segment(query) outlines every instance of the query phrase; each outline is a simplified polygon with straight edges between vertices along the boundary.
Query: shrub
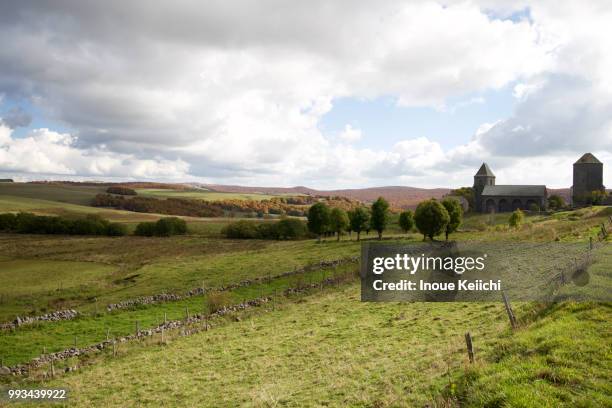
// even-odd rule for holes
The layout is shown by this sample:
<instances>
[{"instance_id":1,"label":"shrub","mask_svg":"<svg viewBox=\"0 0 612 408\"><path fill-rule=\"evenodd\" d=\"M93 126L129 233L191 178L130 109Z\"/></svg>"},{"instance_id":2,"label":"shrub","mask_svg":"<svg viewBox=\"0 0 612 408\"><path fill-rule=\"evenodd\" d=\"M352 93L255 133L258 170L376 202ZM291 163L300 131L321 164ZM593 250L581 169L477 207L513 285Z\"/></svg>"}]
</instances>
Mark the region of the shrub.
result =
<instances>
[{"instance_id":1,"label":"shrub","mask_svg":"<svg viewBox=\"0 0 612 408\"><path fill-rule=\"evenodd\" d=\"M515 228L519 228L522 224L524 220L524 214L520 209L516 209L511 215L509 219L509 226Z\"/></svg>"},{"instance_id":2,"label":"shrub","mask_svg":"<svg viewBox=\"0 0 612 408\"><path fill-rule=\"evenodd\" d=\"M293 218L287 218L279 221L276 225L278 239L285 240L293 240L305 238L307 236L308 232L306 224L301 220Z\"/></svg>"},{"instance_id":3,"label":"shrub","mask_svg":"<svg viewBox=\"0 0 612 408\"><path fill-rule=\"evenodd\" d=\"M0 214L0 231L11 231L15 230L16 225L17 221L15 214L11 213L3 213L5 214Z\"/></svg>"},{"instance_id":4,"label":"shrub","mask_svg":"<svg viewBox=\"0 0 612 408\"><path fill-rule=\"evenodd\" d=\"M258 232L257 223L250 221L243 220L234 222L227 225L222 229L221 233L228 238L235 239L253 239L258 238Z\"/></svg>"},{"instance_id":5,"label":"shrub","mask_svg":"<svg viewBox=\"0 0 612 408\"><path fill-rule=\"evenodd\" d=\"M538 212L540 211L540 207L539 205L535 203L531 203L529 206L529 211L534 212Z\"/></svg>"},{"instance_id":6,"label":"shrub","mask_svg":"<svg viewBox=\"0 0 612 408\"><path fill-rule=\"evenodd\" d=\"M140 236L152 236L156 235L156 223L152 222L142 222L137 225L134 234Z\"/></svg>"},{"instance_id":7,"label":"shrub","mask_svg":"<svg viewBox=\"0 0 612 408\"><path fill-rule=\"evenodd\" d=\"M107 188L106 192L110 194L127 195L133 195L131 196L137 195L136 191L132 189L126 187L118 186L112 186Z\"/></svg>"},{"instance_id":8,"label":"shrub","mask_svg":"<svg viewBox=\"0 0 612 408\"><path fill-rule=\"evenodd\" d=\"M117 236L126 234L124 226L116 223L111 223L97 215L89 215L85 218L71 219L55 216L40 216L30 213L23 212L16 215L10 214L0 214L0 230L19 233L42 234L94 235L102 235Z\"/></svg>"},{"instance_id":9,"label":"shrub","mask_svg":"<svg viewBox=\"0 0 612 408\"><path fill-rule=\"evenodd\" d=\"M157 235L161 236L165 236L180 235L186 234L187 230L187 226L186 221L182 219L177 217L167 217L159 219L156 223L156 231Z\"/></svg>"},{"instance_id":10,"label":"shrub","mask_svg":"<svg viewBox=\"0 0 612 408\"><path fill-rule=\"evenodd\" d=\"M209 313L214 313L230 305L231 303L231 298L227 292L210 292L207 297L207 304Z\"/></svg>"},{"instance_id":11,"label":"shrub","mask_svg":"<svg viewBox=\"0 0 612 408\"><path fill-rule=\"evenodd\" d=\"M564 200L561 196L554 194L549 197L548 198L548 205L550 209L554 210L558 210L564 208L566 204Z\"/></svg>"},{"instance_id":12,"label":"shrub","mask_svg":"<svg viewBox=\"0 0 612 408\"><path fill-rule=\"evenodd\" d=\"M269 239L292 240L305 238L308 232L305 223L299 219L288 218L275 222L260 222L244 220L231 223L225 226L222 230L222 234L231 239Z\"/></svg>"},{"instance_id":13,"label":"shrub","mask_svg":"<svg viewBox=\"0 0 612 408\"><path fill-rule=\"evenodd\" d=\"M160 218L157 222L142 222L138 224L134 233L135 235L144 236L166 236L181 235L187 233L187 227L186 223L183 219L175 217Z\"/></svg>"}]
</instances>

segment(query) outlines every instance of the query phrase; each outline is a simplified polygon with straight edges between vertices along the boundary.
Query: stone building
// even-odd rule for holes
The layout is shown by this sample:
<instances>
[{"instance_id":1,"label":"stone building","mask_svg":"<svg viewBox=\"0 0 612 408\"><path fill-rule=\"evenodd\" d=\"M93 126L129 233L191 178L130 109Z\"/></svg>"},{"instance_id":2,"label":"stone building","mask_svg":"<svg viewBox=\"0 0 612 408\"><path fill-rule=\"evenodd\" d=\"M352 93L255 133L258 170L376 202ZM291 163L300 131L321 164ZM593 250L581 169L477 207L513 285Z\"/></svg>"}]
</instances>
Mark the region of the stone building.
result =
<instances>
[{"instance_id":1,"label":"stone building","mask_svg":"<svg viewBox=\"0 0 612 408\"><path fill-rule=\"evenodd\" d=\"M571 190L572 204L575 206L585 205L591 192L598 191L606 192L605 188L603 184L603 163L598 160L592 153L585 153L579 160L574 163L573 168L573 185Z\"/></svg>"},{"instance_id":2,"label":"stone building","mask_svg":"<svg viewBox=\"0 0 612 408\"><path fill-rule=\"evenodd\" d=\"M495 212L509 212L518 209L528 210L535 204L541 209L547 208L547 190L545 185L496 185L496 177L486 163L484 162L474 177L474 194L476 211L488 213Z\"/></svg>"}]
</instances>

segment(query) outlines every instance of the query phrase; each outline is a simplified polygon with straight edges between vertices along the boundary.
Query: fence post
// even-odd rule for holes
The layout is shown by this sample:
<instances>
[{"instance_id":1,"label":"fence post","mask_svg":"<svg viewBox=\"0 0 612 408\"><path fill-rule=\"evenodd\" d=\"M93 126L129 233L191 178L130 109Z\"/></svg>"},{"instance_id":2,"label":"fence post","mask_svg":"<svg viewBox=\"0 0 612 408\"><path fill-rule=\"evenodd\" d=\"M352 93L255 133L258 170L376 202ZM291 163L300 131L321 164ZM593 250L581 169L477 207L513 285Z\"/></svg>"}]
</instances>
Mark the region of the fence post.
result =
<instances>
[{"instance_id":1,"label":"fence post","mask_svg":"<svg viewBox=\"0 0 612 408\"><path fill-rule=\"evenodd\" d=\"M502 295L506 311L508 315L511 325L511 326L514 330L516 327L516 320L510 304L508 299L504 291L502 291Z\"/></svg>"},{"instance_id":2,"label":"fence post","mask_svg":"<svg viewBox=\"0 0 612 408\"><path fill-rule=\"evenodd\" d=\"M164 332L164 328L162 325L161 332L161 343L163 344L165 343Z\"/></svg>"},{"instance_id":3,"label":"fence post","mask_svg":"<svg viewBox=\"0 0 612 408\"><path fill-rule=\"evenodd\" d=\"M466 331L465 336L465 338L467 349L468 354L470 363L474 363L474 355L472 338L470 333Z\"/></svg>"},{"instance_id":4,"label":"fence post","mask_svg":"<svg viewBox=\"0 0 612 408\"><path fill-rule=\"evenodd\" d=\"M140 333L139 326L139 322L140 321L136 320L135 325L135 333L138 338L139 335L139 331Z\"/></svg>"},{"instance_id":5,"label":"fence post","mask_svg":"<svg viewBox=\"0 0 612 408\"><path fill-rule=\"evenodd\" d=\"M164 324L167 324L167 312L164 312Z\"/></svg>"},{"instance_id":6,"label":"fence post","mask_svg":"<svg viewBox=\"0 0 612 408\"><path fill-rule=\"evenodd\" d=\"M113 343L113 357L115 357L117 353L116 352L116 339L114 339L112 345Z\"/></svg>"},{"instance_id":7,"label":"fence post","mask_svg":"<svg viewBox=\"0 0 612 408\"><path fill-rule=\"evenodd\" d=\"M593 248L593 238L591 237L589 237L589 250L592 250Z\"/></svg>"},{"instance_id":8,"label":"fence post","mask_svg":"<svg viewBox=\"0 0 612 408\"><path fill-rule=\"evenodd\" d=\"M185 310L186 314L186 321L190 320L189 319L189 310L187 306Z\"/></svg>"},{"instance_id":9,"label":"fence post","mask_svg":"<svg viewBox=\"0 0 612 408\"><path fill-rule=\"evenodd\" d=\"M106 333L106 340L108 343L109 339L110 333L110 328L107 328Z\"/></svg>"},{"instance_id":10,"label":"fence post","mask_svg":"<svg viewBox=\"0 0 612 408\"><path fill-rule=\"evenodd\" d=\"M54 359L52 359L51 362L51 376L54 377L55 377L55 370L54 363Z\"/></svg>"}]
</instances>

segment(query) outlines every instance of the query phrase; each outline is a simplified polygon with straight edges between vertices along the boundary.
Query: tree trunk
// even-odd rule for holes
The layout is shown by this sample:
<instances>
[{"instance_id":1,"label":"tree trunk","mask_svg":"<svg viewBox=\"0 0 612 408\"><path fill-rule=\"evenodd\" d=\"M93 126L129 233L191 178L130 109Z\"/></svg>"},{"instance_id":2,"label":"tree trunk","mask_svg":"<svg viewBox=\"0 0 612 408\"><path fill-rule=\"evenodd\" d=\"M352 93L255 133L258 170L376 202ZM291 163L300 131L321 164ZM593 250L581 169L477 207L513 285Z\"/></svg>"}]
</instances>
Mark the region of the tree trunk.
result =
<instances>
[{"instance_id":1,"label":"tree trunk","mask_svg":"<svg viewBox=\"0 0 612 408\"><path fill-rule=\"evenodd\" d=\"M360 241L360 231L357 231L357 241Z\"/></svg>"},{"instance_id":2,"label":"tree trunk","mask_svg":"<svg viewBox=\"0 0 612 408\"><path fill-rule=\"evenodd\" d=\"M316 242L320 243L321 241L321 234L318 234L318 241Z\"/></svg>"},{"instance_id":3,"label":"tree trunk","mask_svg":"<svg viewBox=\"0 0 612 408\"><path fill-rule=\"evenodd\" d=\"M378 239L381 240L382 240L382 231L379 231L378 234Z\"/></svg>"},{"instance_id":4,"label":"tree trunk","mask_svg":"<svg viewBox=\"0 0 612 408\"><path fill-rule=\"evenodd\" d=\"M447 242L448 241L449 233L447 229L445 232L445 236Z\"/></svg>"},{"instance_id":5,"label":"tree trunk","mask_svg":"<svg viewBox=\"0 0 612 408\"><path fill-rule=\"evenodd\" d=\"M338 231L337 234L337 240L339 243L340 239L340 231Z\"/></svg>"}]
</instances>

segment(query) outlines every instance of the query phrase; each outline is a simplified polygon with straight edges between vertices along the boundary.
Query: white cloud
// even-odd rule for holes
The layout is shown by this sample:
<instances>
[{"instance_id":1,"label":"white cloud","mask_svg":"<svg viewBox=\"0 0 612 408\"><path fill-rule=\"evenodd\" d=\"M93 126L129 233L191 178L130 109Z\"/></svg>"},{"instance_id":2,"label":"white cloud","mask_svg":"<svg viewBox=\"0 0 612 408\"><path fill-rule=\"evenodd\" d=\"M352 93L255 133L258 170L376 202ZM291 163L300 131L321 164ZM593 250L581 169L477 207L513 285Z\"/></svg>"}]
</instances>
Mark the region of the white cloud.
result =
<instances>
[{"instance_id":1,"label":"white cloud","mask_svg":"<svg viewBox=\"0 0 612 408\"><path fill-rule=\"evenodd\" d=\"M48 116L74 130L68 135L40 129L20 140L1 128L0 171L122 177L188 178L250 184L308 184L321 187L400 183L431 186L470 182L474 166L484 159L500 165L499 170L517 168L513 160L539 160L547 155L571 158L584 150L609 151L612 54L607 49L611 17L609 8L594 2L528 2L470 1L442 5L435 2L390 1L375 5L366 1L329 2L317 1L290 3L269 0L237 6L224 1L163 3L151 8L147 2L61 3L50 6L43 2L11 2L0 5L0 32L4 46L0 48L0 93L11 99L25 98ZM476 129L474 139L450 150L420 135L406 135L406 139L384 149L355 149L350 143L371 136L347 125L337 139L322 133L317 126L337 98L365 99L392 95L400 105L446 108L448 99L513 85L517 103L514 115ZM529 4L531 18L514 21L490 17L509 15ZM551 183L566 183L564 178L551 173ZM466 103L483 103L478 95ZM461 104L450 108L460 114Z\"/></svg>"},{"instance_id":2,"label":"white cloud","mask_svg":"<svg viewBox=\"0 0 612 408\"><path fill-rule=\"evenodd\" d=\"M362 132L361 130L357 128L353 128L350 124L346 124L343 130L338 136L340 140L351 143L354 142L359 141L362 137Z\"/></svg>"},{"instance_id":3,"label":"white cloud","mask_svg":"<svg viewBox=\"0 0 612 408\"><path fill-rule=\"evenodd\" d=\"M161 159L138 159L132 155L118 154L98 149L80 149L76 147L76 138L68 134L63 134L44 129L36 129L24 138L12 138L12 130L0 123L0 163L3 172L13 173L17 172L35 174L104 177L130 177L148 179L180 179L188 176L189 165L185 162L180 160L172 161Z\"/></svg>"}]
</instances>

